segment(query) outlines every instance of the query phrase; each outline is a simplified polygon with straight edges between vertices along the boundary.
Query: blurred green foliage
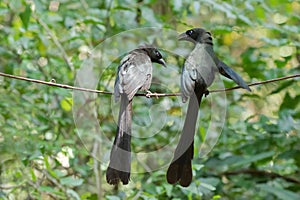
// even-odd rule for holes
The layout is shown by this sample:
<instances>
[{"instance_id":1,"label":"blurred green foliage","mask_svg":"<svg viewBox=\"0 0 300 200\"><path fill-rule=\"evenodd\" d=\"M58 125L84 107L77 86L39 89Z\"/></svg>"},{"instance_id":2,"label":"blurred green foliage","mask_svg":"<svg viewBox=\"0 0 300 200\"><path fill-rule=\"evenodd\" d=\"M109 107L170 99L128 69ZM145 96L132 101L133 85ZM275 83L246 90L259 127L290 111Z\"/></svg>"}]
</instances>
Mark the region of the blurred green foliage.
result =
<instances>
[{"instance_id":1,"label":"blurred green foliage","mask_svg":"<svg viewBox=\"0 0 300 200\"><path fill-rule=\"evenodd\" d=\"M182 104L180 98L170 97L155 99L136 98L134 106L134 128L137 138L132 141L133 150L137 152L154 152L144 158L142 167L139 161L133 159L132 167L137 174L133 174L130 184L113 188L105 182L105 173L109 151L116 128L114 117L119 107L112 104L111 96L100 95L91 95L84 99L85 106L74 109L81 99L71 98L82 94L63 89L0 77L0 199L141 199L300 199L300 105L300 84L298 80L284 81L253 87L253 93L237 90L227 93L227 115L222 133L215 147L206 155L195 158L193 162L194 182L187 188L168 184L165 179L166 167L171 158L154 154L157 150L171 143L174 148L181 128L186 106ZM230 65L249 82L270 79L300 73L300 1L264 0L229 1L213 0L188 1L184 0L163 1L149 0L108 0L102 1L82 0L78 1L64 0L59 1L33 0L1 0L0 5L0 72L49 81L53 79L60 83L74 85L76 73L89 56L89 52L107 38L131 29L145 27L156 27L170 29L181 32L193 27L203 27L213 32L215 49L220 58ZM179 76L183 59L163 51L170 69L160 69L155 65L154 80L151 90L159 92L179 92ZM95 74L102 73L97 89L112 91L116 69L120 58L109 58L115 61L104 71L98 70ZM210 105L205 100L201 107L200 125L196 147L196 156L210 121ZM163 107L152 115L148 108L157 104ZM112 40L109 47L117 50L121 42ZM144 168L154 169L159 162L162 167L146 174ZM74 116L81 113L86 113L79 121L74 122ZM146 124L149 119L161 119L150 126ZM226 87L234 86L233 82L223 79ZM92 119L101 124L101 130L91 123ZM134 46L130 37L126 44ZM108 137L107 142L101 143L103 137ZM158 47L164 43L157 38ZM75 127L79 122L86 127ZM100 161L94 157L103 158L106 162ZM168 86L161 88L161 82Z\"/></svg>"}]
</instances>

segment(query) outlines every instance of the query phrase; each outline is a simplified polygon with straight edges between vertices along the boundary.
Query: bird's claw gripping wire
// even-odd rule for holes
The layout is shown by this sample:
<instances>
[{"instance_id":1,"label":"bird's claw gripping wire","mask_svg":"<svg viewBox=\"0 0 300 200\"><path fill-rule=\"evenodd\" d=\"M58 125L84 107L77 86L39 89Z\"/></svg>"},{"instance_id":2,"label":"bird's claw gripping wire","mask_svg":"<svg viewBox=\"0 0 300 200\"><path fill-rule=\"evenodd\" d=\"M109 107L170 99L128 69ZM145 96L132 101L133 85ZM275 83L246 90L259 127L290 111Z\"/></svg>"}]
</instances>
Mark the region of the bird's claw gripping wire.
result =
<instances>
[{"instance_id":1,"label":"bird's claw gripping wire","mask_svg":"<svg viewBox=\"0 0 300 200\"><path fill-rule=\"evenodd\" d=\"M158 100L158 94L157 93L153 93L149 90L147 90L146 97L148 98L152 98L150 97L155 96Z\"/></svg>"}]
</instances>

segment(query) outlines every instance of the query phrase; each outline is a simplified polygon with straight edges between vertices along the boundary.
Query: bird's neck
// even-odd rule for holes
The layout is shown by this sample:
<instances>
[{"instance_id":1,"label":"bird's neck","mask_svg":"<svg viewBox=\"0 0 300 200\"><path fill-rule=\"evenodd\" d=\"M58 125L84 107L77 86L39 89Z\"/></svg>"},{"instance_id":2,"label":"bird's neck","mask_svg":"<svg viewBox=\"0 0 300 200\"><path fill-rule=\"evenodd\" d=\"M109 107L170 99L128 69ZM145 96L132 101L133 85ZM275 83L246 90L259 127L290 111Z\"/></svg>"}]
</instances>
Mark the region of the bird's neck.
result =
<instances>
[{"instance_id":1,"label":"bird's neck","mask_svg":"<svg viewBox=\"0 0 300 200\"><path fill-rule=\"evenodd\" d=\"M196 46L201 47L204 49L209 50L207 51L212 51L213 53L213 47L212 43L205 43L203 42L199 43L200 42L196 43Z\"/></svg>"},{"instance_id":2,"label":"bird's neck","mask_svg":"<svg viewBox=\"0 0 300 200\"><path fill-rule=\"evenodd\" d=\"M202 36L197 38L197 43L200 43L213 46L213 40L211 34L207 32L205 35L200 35Z\"/></svg>"},{"instance_id":3,"label":"bird's neck","mask_svg":"<svg viewBox=\"0 0 300 200\"><path fill-rule=\"evenodd\" d=\"M213 42L211 37L205 37L207 38L203 38L200 42L200 43L208 45L213 46Z\"/></svg>"},{"instance_id":4,"label":"bird's neck","mask_svg":"<svg viewBox=\"0 0 300 200\"><path fill-rule=\"evenodd\" d=\"M205 43L196 43L195 49L197 49L197 51L203 51L209 54L211 58L215 61L216 64L217 60L217 56L216 58L213 48L213 45Z\"/></svg>"}]
</instances>

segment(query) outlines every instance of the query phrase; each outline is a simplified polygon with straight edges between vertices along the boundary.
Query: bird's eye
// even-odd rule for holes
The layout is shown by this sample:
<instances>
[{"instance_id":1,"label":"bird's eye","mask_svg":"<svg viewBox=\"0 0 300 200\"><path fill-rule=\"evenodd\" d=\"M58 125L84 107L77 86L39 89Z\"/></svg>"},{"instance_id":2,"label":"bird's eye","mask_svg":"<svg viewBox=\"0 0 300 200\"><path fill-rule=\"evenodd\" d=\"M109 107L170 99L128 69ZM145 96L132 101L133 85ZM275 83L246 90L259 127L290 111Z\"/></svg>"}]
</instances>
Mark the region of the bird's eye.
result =
<instances>
[{"instance_id":1,"label":"bird's eye","mask_svg":"<svg viewBox=\"0 0 300 200\"><path fill-rule=\"evenodd\" d=\"M189 30L185 32L187 33L186 34L189 36L191 36L193 34L193 30Z\"/></svg>"},{"instance_id":2,"label":"bird's eye","mask_svg":"<svg viewBox=\"0 0 300 200\"><path fill-rule=\"evenodd\" d=\"M159 52L157 50L154 52L157 57L160 57L161 56Z\"/></svg>"}]
</instances>

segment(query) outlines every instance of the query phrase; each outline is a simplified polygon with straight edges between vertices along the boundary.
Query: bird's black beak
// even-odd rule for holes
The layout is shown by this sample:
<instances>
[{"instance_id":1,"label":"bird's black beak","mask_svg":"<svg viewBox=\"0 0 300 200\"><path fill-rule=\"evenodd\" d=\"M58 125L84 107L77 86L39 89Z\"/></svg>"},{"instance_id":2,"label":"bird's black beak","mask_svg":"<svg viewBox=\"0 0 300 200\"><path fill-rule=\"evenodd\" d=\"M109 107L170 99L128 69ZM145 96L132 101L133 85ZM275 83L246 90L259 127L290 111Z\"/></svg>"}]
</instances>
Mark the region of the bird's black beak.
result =
<instances>
[{"instance_id":1,"label":"bird's black beak","mask_svg":"<svg viewBox=\"0 0 300 200\"><path fill-rule=\"evenodd\" d=\"M178 40L181 41L183 40L193 42L191 43L195 43L195 40L188 35L187 36L186 32L183 33L178 36Z\"/></svg>"},{"instance_id":2,"label":"bird's black beak","mask_svg":"<svg viewBox=\"0 0 300 200\"><path fill-rule=\"evenodd\" d=\"M185 40L189 41L189 37L190 38L185 32L183 33L178 36L178 40Z\"/></svg>"},{"instance_id":3,"label":"bird's black beak","mask_svg":"<svg viewBox=\"0 0 300 200\"><path fill-rule=\"evenodd\" d=\"M166 67L166 63L162 58L158 60L157 63L158 63L164 66L165 67Z\"/></svg>"}]
</instances>

